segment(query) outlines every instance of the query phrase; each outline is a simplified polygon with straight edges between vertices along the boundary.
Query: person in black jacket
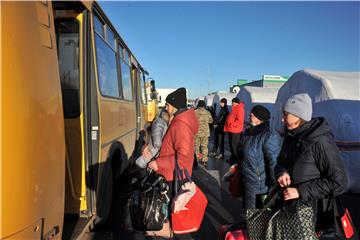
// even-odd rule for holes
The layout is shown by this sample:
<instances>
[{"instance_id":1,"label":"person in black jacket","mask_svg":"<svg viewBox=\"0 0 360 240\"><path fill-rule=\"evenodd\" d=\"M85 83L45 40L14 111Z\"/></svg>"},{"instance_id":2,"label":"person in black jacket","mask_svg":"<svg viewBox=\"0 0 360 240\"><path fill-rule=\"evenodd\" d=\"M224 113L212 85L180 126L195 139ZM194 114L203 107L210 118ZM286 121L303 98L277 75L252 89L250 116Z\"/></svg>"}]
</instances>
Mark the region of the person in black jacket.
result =
<instances>
[{"instance_id":1,"label":"person in black jacket","mask_svg":"<svg viewBox=\"0 0 360 240\"><path fill-rule=\"evenodd\" d=\"M295 95L288 99L283 109L283 119L286 129L286 134L275 170L278 184L282 187L287 188L283 191L284 201L295 199L310 203L318 217L322 215L326 211L325 207L329 205L326 200L343 193L347 190L348 179L340 153L336 145L332 134L326 120L320 117L316 118L312 118L312 102L310 97L305 93ZM324 223L324 218L318 218L317 227ZM335 219L331 216L328 220Z\"/></svg>"},{"instance_id":2,"label":"person in black jacket","mask_svg":"<svg viewBox=\"0 0 360 240\"><path fill-rule=\"evenodd\" d=\"M216 156L214 157L220 159L224 158L224 135L225 135L224 131L224 127L227 117L229 113L227 105L227 99L223 97L220 101L220 105L221 107L218 115L215 119L216 121L216 125L214 137L214 143L212 151L209 155L212 156Z\"/></svg>"}]
</instances>

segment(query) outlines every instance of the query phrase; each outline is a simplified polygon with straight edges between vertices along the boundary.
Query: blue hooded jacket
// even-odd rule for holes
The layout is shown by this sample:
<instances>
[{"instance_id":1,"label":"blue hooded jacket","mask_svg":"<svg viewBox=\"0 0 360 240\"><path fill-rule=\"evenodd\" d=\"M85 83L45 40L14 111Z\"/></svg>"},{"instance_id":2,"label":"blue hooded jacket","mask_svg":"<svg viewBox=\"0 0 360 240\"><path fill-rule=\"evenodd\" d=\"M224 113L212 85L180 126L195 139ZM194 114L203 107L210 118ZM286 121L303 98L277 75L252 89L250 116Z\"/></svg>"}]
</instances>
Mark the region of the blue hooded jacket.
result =
<instances>
[{"instance_id":1,"label":"blue hooded jacket","mask_svg":"<svg viewBox=\"0 0 360 240\"><path fill-rule=\"evenodd\" d=\"M263 194L267 193L269 187L276 183L275 182L274 170L281 148L281 138L277 132L270 128L268 120L259 125L247 128L241 137L239 147L238 149L240 162L238 163L242 184L243 199L245 208L255 208L255 202L256 194Z\"/></svg>"}]
</instances>

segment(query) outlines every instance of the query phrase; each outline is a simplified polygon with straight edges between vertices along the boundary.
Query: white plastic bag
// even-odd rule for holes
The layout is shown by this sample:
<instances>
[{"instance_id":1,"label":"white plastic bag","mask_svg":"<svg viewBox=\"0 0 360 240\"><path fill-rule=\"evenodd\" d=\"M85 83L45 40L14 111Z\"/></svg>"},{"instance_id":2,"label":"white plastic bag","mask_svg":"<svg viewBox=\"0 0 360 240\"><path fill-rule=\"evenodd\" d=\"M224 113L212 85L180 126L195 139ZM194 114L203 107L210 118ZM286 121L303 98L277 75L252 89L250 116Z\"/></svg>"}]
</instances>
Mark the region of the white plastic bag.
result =
<instances>
[{"instance_id":1,"label":"white plastic bag","mask_svg":"<svg viewBox=\"0 0 360 240\"><path fill-rule=\"evenodd\" d=\"M182 185L180 190L176 196L174 198L172 204L172 211L175 213L177 213L185 208L186 205L195 194L196 192L196 186L194 182L187 182Z\"/></svg>"}]
</instances>

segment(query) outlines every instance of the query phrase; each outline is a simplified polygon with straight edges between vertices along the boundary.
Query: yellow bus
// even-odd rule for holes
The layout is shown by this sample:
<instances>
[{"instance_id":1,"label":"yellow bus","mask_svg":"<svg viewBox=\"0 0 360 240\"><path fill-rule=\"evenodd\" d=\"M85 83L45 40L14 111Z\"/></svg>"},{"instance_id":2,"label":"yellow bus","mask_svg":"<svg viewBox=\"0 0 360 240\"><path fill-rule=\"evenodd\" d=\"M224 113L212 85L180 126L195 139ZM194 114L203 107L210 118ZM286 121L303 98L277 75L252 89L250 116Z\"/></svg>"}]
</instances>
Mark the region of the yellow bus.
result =
<instances>
[{"instance_id":1,"label":"yellow bus","mask_svg":"<svg viewBox=\"0 0 360 240\"><path fill-rule=\"evenodd\" d=\"M97 3L88 1L36 1L1 1L1 158L1 178L0 239L61 239L67 224L75 229L66 237L73 238L79 237L90 225L105 223L112 216L114 184L128 163L134 149L136 138L147 122L147 100L145 92L145 77L147 73L132 53Z\"/></svg>"},{"instance_id":2,"label":"yellow bus","mask_svg":"<svg viewBox=\"0 0 360 240\"><path fill-rule=\"evenodd\" d=\"M147 102L147 121L150 125L152 123L155 118L158 114L159 110L157 96L157 94L155 86L155 80L151 79L151 81L146 81L145 84L145 91Z\"/></svg>"}]
</instances>

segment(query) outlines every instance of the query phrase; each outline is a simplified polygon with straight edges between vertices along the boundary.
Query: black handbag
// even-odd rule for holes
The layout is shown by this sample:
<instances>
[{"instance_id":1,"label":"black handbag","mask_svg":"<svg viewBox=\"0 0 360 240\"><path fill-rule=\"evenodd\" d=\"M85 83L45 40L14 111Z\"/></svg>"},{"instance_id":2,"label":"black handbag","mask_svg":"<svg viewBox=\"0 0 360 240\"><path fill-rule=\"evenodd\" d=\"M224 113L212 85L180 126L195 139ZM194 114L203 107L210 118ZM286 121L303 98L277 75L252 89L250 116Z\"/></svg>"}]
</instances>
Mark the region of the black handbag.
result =
<instances>
[{"instance_id":1,"label":"black handbag","mask_svg":"<svg viewBox=\"0 0 360 240\"><path fill-rule=\"evenodd\" d=\"M162 229L164 223L168 218L168 208L170 200L167 194L168 194L169 186L167 182L164 177L158 174L151 172L141 181L137 189L133 191L129 200L130 216L131 216L132 226L133 230L138 231L158 231Z\"/></svg>"}]
</instances>

